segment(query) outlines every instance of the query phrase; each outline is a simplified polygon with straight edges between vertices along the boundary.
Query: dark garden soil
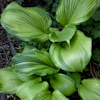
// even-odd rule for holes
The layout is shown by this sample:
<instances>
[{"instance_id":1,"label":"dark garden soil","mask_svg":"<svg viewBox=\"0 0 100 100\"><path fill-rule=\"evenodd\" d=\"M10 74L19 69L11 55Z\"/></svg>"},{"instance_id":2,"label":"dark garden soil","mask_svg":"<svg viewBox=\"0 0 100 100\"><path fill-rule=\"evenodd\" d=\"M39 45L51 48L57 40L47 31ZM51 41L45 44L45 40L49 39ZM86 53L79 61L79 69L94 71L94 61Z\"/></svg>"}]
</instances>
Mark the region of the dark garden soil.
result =
<instances>
[{"instance_id":1,"label":"dark garden soil","mask_svg":"<svg viewBox=\"0 0 100 100\"><path fill-rule=\"evenodd\" d=\"M18 53L18 48L21 41L15 38L11 38L7 32L3 29L1 25L0 26L0 69L8 66L11 66L12 61L11 63L12 56L13 57L16 53L17 51ZM91 78L93 77L100 78L100 64L99 64L93 60L91 59L90 63L88 65L88 69L85 69L87 70L83 73L85 74L82 74L82 78ZM16 96L16 95L0 94L0 100L21 100L17 97ZM22 6L26 7L27 6L29 7L36 6L35 2L34 1L36 0L25 0L22 4ZM7 5L8 4L10 3L5 0L0 0L0 14L1 14L3 10ZM79 98L77 91L76 93L70 96L69 99L72 100L80 100L80 96ZM40 1L40 5L42 5L41 3ZM99 46L98 48L100 48Z\"/></svg>"}]
</instances>

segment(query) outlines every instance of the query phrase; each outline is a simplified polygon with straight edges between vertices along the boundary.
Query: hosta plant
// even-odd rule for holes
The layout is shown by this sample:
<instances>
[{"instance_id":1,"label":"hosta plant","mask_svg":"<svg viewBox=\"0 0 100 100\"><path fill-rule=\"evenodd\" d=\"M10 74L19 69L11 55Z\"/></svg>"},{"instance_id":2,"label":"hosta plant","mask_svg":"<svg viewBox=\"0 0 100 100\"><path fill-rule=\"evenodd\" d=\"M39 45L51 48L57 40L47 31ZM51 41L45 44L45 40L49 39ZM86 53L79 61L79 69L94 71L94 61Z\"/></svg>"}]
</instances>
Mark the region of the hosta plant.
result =
<instances>
[{"instance_id":1,"label":"hosta plant","mask_svg":"<svg viewBox=\"0 0 100 100\"><path fill-rule=\"evenodd\" d=\"M68 97L69 96L74 93L78 90L78 92L80 96L83 100L100 100L100 93L99 95L100 87L99 89L100 81L99 79L85 79L81 81L81 77L79 73L77 72L83 72L89 62L91 58L92 41L91 38L85 36L84 33L76 29L78 28L74 25L78 25L88 20L95 12L99 5L99 0L61 0L58 6L56 13L56 19L63 27L62 31L61 29L51 27L52 23L52 21L48 13L40 8L36 7L23 7L19 6L16 2L14 2L10 4L6 7L1 15L1 24L6 31L13 36L24 41L44 42L48 40L52 42L48 52L44 49L39 50L35 48L29 46L25 47L22 53L18 53L13 57L12 62L12 66L10 67L4 68L0 70L0 93L16 94L21 100L69 100ZM64 75L63 71L68 73Z\"/></svg>"}]
</instances>

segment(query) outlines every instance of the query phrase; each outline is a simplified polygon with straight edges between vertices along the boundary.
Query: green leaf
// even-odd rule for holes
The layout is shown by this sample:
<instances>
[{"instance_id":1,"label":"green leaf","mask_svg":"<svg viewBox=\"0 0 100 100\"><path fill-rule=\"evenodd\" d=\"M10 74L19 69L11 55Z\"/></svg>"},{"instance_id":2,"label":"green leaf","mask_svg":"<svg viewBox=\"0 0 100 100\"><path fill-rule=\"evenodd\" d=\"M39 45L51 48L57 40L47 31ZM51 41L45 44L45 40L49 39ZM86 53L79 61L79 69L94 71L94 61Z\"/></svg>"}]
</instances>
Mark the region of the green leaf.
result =
<instances>
[{"instance_id":1,"label":"green leaf","mask_svg":"<svg viewBox=\"0 0 100 100\"><path fill-rule=\"evenodd\" d=\"M20 6L15 2L14 2L10 4L6 7L1 15L1 23L3 27L7 32L16 37L22 40L27 41L39 41L43 42L47 40L48 40L48 30L51 25L52 21L51 23L51 17L50 19L49 14L40 8L36 7L25 7L25 8Z\"/></svg>"},{"instance_id":2,"label":"green leaf","mask_svg":"<svg viewBox=\"0 0 100 100\"><path fill-rule=\"evenodd\" d=\"M92 31L92 35L93 35L95 39L98 38L100 38L100 30L98 28L94 28Z\"/></svg>"},{"instance_id":3,"label":"green leaf","mask_svg":"<svg viewBox=\"0 0 100 100\"><path fill-rule=\"evenodd\" d=\"M61 1L59 0L54 0L59 3Z\"/></svg>"},{"instance_id":4,"label":"green leaf","mask_svg":"<svg viewBox=\"0 0 100 100\"><path fill-rule=\"evenodd\" d=\"M54 2L52 6L53 8L57 8L58 4L57 2Z\"/></svg>"},{"instance_id":5,"label":"green leaf","mask_svg":"<svg viewBox=\"0 0 100 100\"><path fill-rule=\"evenodd\" d=\"M28 45L26 46L24 46L24 48L22 52L23 53L28 52L26 51L31 50L35 47Z\"/></svg>"},{"instance_id":6,"label":"green leaf","mask_svg":"<svg viewBox=\"0 0 100 100\"><path fill-rule=\"evenodd\" d=\"M28 81L34 79L38 77L37 75L32 75L28 76L22 75L20 72L20 74L16 72L15 72L18 78L22 81Z\"/></svg>"},{"instance_id":7,"label":"green leaf","mask_svg":"<svg viewBox=\"0 0 100 100\"><path fill-rule=\"evenodd\" d=\"M79 86L81 81L81 77L79 73L73 72L74 73L67 72L67 75L72 78L75 82L76 86L77 89L78 87Z\"/></svg>"},{"instance_id":8,"label":"green leaf","mask_svg":"<svg viewBox=\"0 0 100 100\"><path fill-rule=\"evenodd\" d=\"M43 50L41 50L41 51L35 48L32 49L25 51L25 49L23 53L16 54L13 58L12 60L13 64L13 67L14 71L15 71L23 75L28 76L34 74L44 76L48 74L51 74L56 73L60 70L57 68L56 67L52 62L49 54L49 53Z\"/></svg>"},{"instance_id":9,"label":"green leaf","mask_svg":"<svg viewBox=\"0 0 100 100\"><path fill-rule=\"evenodd\" d=\"M24 3L24 0L23 0L14 0L21 5L23 1Z\"/></svg>"},{"instance_id":10,"label":"green leaf","mask_svg":"<svg viewBox=\"0 0 100 100\"><path fill-rule=\"evenodd\" d=\"M53 2L53 0L42 0L44 1L48 4L46 5L51 5Z\"/></svg>"},{"instance_id":11,"label":"green leaf","mask_svg":"<svg viewBox=\"0 0 100 100\"><path fill-rule=\"evenodd\" d=\"M56 31L60 31L58 30L60 29L51 27L49 29L49 33L52 33Z\"/></svg>"},{"instance_id":12,"label":"green leaf","mask_svg":"<svg viewBox=\"0 0 100 100\"><path fill-rule=\"evenodd\" d=\"M71 0L61 0L56 12L56 18L59 23L64 26L68 24L72 24L79 25L81 23L86 21L92 16L99 6L99 0L73 0L75 1Z\"/></svg>"},{"instance_id":13,"label":"green leaf","mask_svg":"<svg viewBox=\"0 0 100 100\"><path fill-rule=\"evenodd\" d=\"M45 91L47 90L43 91L36 95L32 100L70 100L68 98L64 96L64 95L57 90L53 91L52 95L50 91Z\"/></svg>"},{"instance_id":14,"label":"green leaf","mask_svg":"<svg viewBox=\"0 0 100 100\"><path fill-rule=\"evenodd\" d=\"M100 49L97 48L93 50L93 53L92 58L99 63L100 63Z\"/></svg>"},{"instance_id":15,"label":"green leaf","mask_svg":"<svg viewBox=\"0 0 100 100\"><path fill-rule=\"evenodd\" d=\"M74 36L71 40L70 46L65 42L61 45L63 45L63 47L56 43L53 43L50 48L49 53L50 51L50 56L52 61L55 65L56 66L59 68L60 68L66 71L75 72L82 72L85 67L86 67L89 62L91 58L91 49L92 43L91 38L86 37L81 31L77 31Z\"/></svg>"},{"instance_id":16,"label":"green leaf","mask_svg":"<svg viewBox=\"0 0 100 100\"><path fill-rule=\"evenodd\" d=\"M100 22L96 22L94 23L95 27L96 28L100 29Z\"/></svg>"},{"instance_id":17,"label":"green leaf","mask_svg":"<svg viewBox=\"0 0 100 100\"><path fill-rule=\"evenodd\" d=\"M92 78L90 79L86 79L82 80L81 84L82 83L79 87L78 90L78 92L80 96L83 100L100 100L100 79Z\"/></svg>"},{"instance_id":18,"label":"green leaf","mask_svg":"<svg viewBox=\"0 0 100 100\"><path fill-rule=\"evenodd\" d=\"M33 97L37 94L44 90L48 90L49 85L48 84L48 83L44 81L45 82L40 83L42 80L39 78L32 80L24 83L17 89L16 94L21 100L32 100Z\"/></svg>"},{"instance_id":19,"label":"green leaf","mask_svg":"<svg viewBox=\"0 0 100 100\"><path fill-rule=\"evenodd\" d=\"M93 27L94 26L92 26L87 25L83 27L83 31L87 31L85 32L90 33L92 31Z\"/></svg>"},{"instance_id":20,"label":"green leaf","mask_svg":"<svg viewBox=\"0 0 100 100\"><path fill-rule=\"evenodd\" d=\"M95 21L91 18L87 21L88 26L89 25L90 25L94 24Z\"/></svg>"},{"instance_id":21,"label":"green leaf","mask_svg":"<svg viewBox=\"0 0 100 100\"><path fill-rule=\"evenodd\" d=\"M17 75L12 69L11 67L8 67L0 69L0 93L13 94L15 94L16 90L23 82L24 81L21 81Z\"/></svg>"},{"instance_id":22,"label":"green leaf","mask_svg":"<svg viewBox=\"0 0 100 100\"><path fill-rule=\"evenodd\" d=\"M70 44L70 40L73 36L75 34L76 28L74 25L68 25L61 31L56 30L49 35L49 40L53 42L60 42L65 41L69 44Z\"/></svg>"},{"instance_id":23,"label":"green leaf","mask_svg":"<svg viewBox=\"0 0 100 100\"><path fill-rule=\"evenodd\" d=\"M74 80L69 77L69 76L59 73L60 74L55 74L55 75L51 77L50 82L50 83L54 90L59 90L62 94L66 96L70 96L72 94L76 91L75 84Z\"/></svg>"},{"instance_id":24,"label":"green leaf","mask_svg":"<svg viewBox=\"0 0 100 100\"><path fill-rule=\"evenodd\" d=\"M96 21L100 21L100 10L97 10L96 13L91 17Z\"/></svg>"},{"instance_id":25,"label":"green leaf","mask_svg":"<svg viewBox=\"0 0 100 100\"><path fill-rule=\"evenodd\" d=\"M58 2L54 2L52 5L51 13L55 13L58 5Z\"/></svg>"}]
</instances>

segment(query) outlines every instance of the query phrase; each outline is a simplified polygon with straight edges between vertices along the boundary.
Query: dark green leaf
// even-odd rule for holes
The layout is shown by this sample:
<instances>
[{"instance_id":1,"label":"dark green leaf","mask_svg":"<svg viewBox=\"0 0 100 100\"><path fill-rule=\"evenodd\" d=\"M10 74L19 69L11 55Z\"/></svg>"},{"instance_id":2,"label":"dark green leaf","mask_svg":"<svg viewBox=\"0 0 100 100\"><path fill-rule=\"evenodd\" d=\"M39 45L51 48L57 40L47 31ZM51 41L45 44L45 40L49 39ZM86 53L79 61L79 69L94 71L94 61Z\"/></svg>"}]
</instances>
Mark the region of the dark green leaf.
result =
<instances>
[{"instance_id":1,"label":"dark green leaf","mask_svg":"<svg viewBox=\"0 0 100 100\"><path fill-rule=\"evenodd\" d=\"M94 23L95 27L96 28L100 29L100 22L96 22Z\"/></svg>"},{"instance_id":2,"label":"dark green leaf","mask_svg":"<svg viewBox=\"0 0 100 100\"><path fill-rule=\"evenodd\" d=\"M44 1L48 4L46 5L51 5L53 2L53 0L42 0Z\"/></svg>"},{"instance_id":3,"label":"dark green leaf","mask_svg":"<svg viewBox=\"0 0 100 100\"><path fill-rule=\"evenodd\" d=\"M94 38L100 38L100 30L98 28L94 28L92 31L92 36L93 34Z\"/></svg>"},{"instance_id":4,"label":"dark green leaf","mask_svg":"<svg viewBox=\"0 0 100 100\"><path fill-rule=\"evenodd\" d=\"M100 21L100 11L98 9L96 12L92 17L95 21Z\"/></svg>"},{"instance_id":5,"label":"dark green leaf","mask_svg":"<svg viewBox=\"0 0 100 100\"><path fill-rule=\"evenodd\" d=\"M100 63L100 49L97 48L93 50L93 53L92 58L99 63Z\"/></svg>"}]
</instances>

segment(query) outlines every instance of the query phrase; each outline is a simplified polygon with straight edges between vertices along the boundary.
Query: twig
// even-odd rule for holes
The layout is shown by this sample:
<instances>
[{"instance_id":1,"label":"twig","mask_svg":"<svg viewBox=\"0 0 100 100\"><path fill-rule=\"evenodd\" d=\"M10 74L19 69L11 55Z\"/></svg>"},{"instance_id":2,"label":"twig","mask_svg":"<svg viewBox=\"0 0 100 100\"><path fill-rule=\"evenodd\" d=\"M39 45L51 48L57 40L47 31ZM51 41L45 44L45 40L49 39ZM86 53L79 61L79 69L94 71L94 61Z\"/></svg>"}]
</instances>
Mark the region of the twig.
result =
<instances>
[{"instance_id":1,"label":"twig","mask_svg":"<svg viewBox=\"0 0 100 100\"><path fill-rule=\"evenodd\" d=\"M0 60L1 58L0 63L0 68L2 68L3 64L3 60L1 52L0 55Z\"/></svg>"},{"instance_id":2,"label":"twig","mask_svg":"<svg viewBox=\"0 0 100 100\"><path fill-rule=\"evenodd\" d=\"M98 64L92 61L92 63L99 67L100 67L100 64Z\"/></svg>"},{"instance_id":3,"label":"twig","mask_svg":"<svg viewBox=\"0 0 100 100\"><path fill-rule=\"evenodd\" d=\"M0 92L0 100L5 100L6 98L6 94L1 94Z\"/></svg>"},{"instance_id":4,"label":"twig","mask_svg":"<svg viewBox=\"0 0 100 100\"><path fill-rule=\"evenodd\" d=\"M1 47L5 55L7 63L7 65L9 61L6 53L3 47L1 41L0 43Z\"/></svg>"},{"instance_id":5,"label":"twig","mask_svg":"<svg viewBox=\"0 0 100 100\"><path fill-rule=\"evenodd\" d=\"M96 78L98 78L97 73L95 69L95 68L94 66L93 70Z\"/></svg>"},{"instance_id":6,"label":"twig","mask_svg":"<svg viewBox=\"0 0 100 100\"><path fill-rule=\"evenodd\" d=\"M92 69L91 62L89 63L90 67L90 71L92 75L93 78L95 78L94 73L93 75Z\"/></svg>"},{"instance_id":7,"label":"twig","mask_svg":"<svg viewBox=\"0 0 100 100\"><path fill-rule=\"evenodd\" d=\"M7 38L9 42L10 48L11 46L11 52L13 56L16 54L16 51L11 41L9 34L6 32Z\"/></svg>"},{"instance_id":8,"label":"twig","mask_svg":"<svg viewBox=\"0 0 100 100\"><path fill-rule=\"evenodd\" d=\"M7 41L1 44L3 44L3 45L13 41L12 39L11 41Z\"/></svg>"}]
</instances>

